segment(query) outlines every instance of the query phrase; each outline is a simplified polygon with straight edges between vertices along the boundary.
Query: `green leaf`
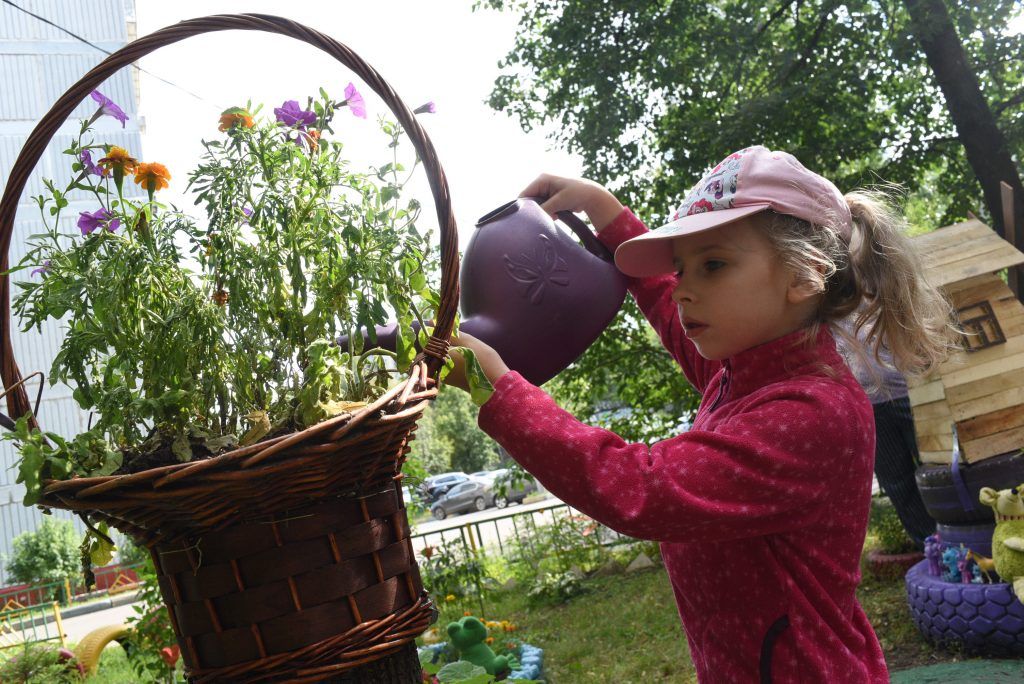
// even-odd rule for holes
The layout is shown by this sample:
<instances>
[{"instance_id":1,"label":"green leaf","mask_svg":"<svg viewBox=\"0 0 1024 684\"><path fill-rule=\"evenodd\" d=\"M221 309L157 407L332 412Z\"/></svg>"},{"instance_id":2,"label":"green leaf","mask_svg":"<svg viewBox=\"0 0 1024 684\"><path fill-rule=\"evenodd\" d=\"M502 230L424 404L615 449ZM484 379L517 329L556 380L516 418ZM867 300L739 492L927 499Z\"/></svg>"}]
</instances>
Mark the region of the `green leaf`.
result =
<instances>
[{"instance_id":1,"label":"green leaf","mask_svg":"<svg viewBox=\"0 0 1024 684\"><path fill-rule=\"evenodd\" d=\"M452 347L464 355L467 380L469 386L470 394L474 404L481 406L493 395L494 389L479 363L473 351L465 347Z\"/></svg>"},{"instance_id":2,"label":"green leaf","mask_svg":"<svg viewBox=\"0 0 1024 684\"><path fill-rule=\"evenodd\" d=\"M448 683L465 682L482 675L488 677L486 670L482 667L469 662L460 660L455 662L446 664L437 674L439 681L446 684Z\"/></svg>"},{"instance_id":3,"label":"green leaf","mask_svg":"<svg viewBox=\"0 0 1024 684\"><path fill-rule=\"evenodd\" d=\"M183 432L179 432L174 438L171 445L172 453L177 457L180 462L187 462L191 460L193 456L191 445L187 433Z\"/></svg>"}]
</instances>

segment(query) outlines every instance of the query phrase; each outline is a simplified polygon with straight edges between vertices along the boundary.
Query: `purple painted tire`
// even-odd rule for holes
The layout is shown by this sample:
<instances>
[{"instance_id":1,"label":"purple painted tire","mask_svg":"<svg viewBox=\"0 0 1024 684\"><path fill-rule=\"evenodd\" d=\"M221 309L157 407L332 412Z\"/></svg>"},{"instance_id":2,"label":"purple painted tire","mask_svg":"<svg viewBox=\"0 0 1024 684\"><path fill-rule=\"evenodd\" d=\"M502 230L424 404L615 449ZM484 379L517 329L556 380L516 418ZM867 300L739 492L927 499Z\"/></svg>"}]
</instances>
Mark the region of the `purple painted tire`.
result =
<instances>
[{"instance_id":1,"label":"purple painted tire","mask_svg":"<svg viewBox=\"0 0 1024 684\"><path fill-rule=\"evenodd\" d=\"M914 474L922 500L929 515L938 522L949 524L974 524L995 522L991 508L981 505L978 499L981 488L986 486L998 490L1017 486L1024 482L1024 454L1016 452L989 458L972 464L962 464L958 470L970 505L967 511L962 503L949 465L927 464L920 466Z\"/></svg>"},{"instance_id":2,"label":"purple painted tire","mask_svg":"<svg viewBox=\"0 0 1024 684\"><path fill-rule=\"evenodd\" d=\"M908 601L913 620L926 640L936 645L961 648L965 654L1020 657L1024 655L1024 606L1013 593L1009 584L957 584L945 582L927 573L927 561L922 561L908 571L905 579Z\"/></svg>"},{"instance_id":3,"label":"purple painted tire","mask_svg":"<svg viewBox=\"0 0 1024 684\"><path fill-rule=\"evenodd\" d=\"M969 525L958 525L937 523L936 530L942 542L955 546L962 545L978 554L988 557L992 557L991 545L995 522Z\"/></svg>"}]
</instances>

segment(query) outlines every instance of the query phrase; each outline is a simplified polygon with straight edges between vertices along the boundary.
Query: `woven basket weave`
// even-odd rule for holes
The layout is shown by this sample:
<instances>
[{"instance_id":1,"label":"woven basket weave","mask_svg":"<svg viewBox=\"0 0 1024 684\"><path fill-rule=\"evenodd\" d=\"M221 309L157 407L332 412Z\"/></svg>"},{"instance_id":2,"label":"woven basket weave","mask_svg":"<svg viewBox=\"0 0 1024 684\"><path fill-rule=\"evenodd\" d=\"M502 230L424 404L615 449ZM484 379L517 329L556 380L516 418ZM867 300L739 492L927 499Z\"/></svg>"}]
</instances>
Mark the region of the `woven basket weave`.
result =
<instances>
[{"instance_id":1,"label":"woven basket weave","mask_svg":"<svg viewBox=\"0 0 1024 684\"><path fill-rule=\"evenodd\" d=\"M447 352L458 301L457 231L445 176L426 133L388 84L349 48L306 26L276 16L246 14L212 16L185 21L145 36L115 52L69 88L33 130L11 172L0 206L0 271L6 271L17 203L31 172L57 129L83 99L114 72L156 49L194 35L232 29L264 31L289 36L318 47L349 67L384 100L410 137L428 175L440 227L442 272L441 299L434 334L413 364L408 378L374 403L353 414L343 414L299 432L274 438L202 461L156 468L128 475L52 481L44 489L42 505L76 511L120 529L150 549L160 577L160 585L191 681L319 681L351 673L359 666L410 648L410 642L428 626L434 610L422 587L399 486L400 472L417 419L437 393L436 378ZM11 417L24 415L31 410L11 344L9 278L0 279L0 319L3 323L0 369Z\"/></svg>"}]
</instances>

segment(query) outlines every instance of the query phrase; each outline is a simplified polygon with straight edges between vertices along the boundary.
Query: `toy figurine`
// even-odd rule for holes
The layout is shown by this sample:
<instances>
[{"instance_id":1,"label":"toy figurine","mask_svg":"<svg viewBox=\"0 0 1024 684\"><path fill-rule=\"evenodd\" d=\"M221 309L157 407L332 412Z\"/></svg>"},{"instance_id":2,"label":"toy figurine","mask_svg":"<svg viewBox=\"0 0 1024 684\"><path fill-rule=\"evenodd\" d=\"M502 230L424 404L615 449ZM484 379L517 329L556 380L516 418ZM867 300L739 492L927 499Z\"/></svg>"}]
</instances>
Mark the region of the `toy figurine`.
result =
<instances>
[{"instance_id":1,"label":"toy figurine","mask_svg":"<svg viewBox=\"0 0 1024 684\"><path fill-rule=\"evenodd\" d=\"M991 488L986 487L981 489L979 496L980 502L993 508L996 520L996 525L993 535L992 550L995 569L1002 579L1012 584L1014 593L1020 601L1024 595L1024 503L1018 487L997 491Z\"/></svg>"}]
</instances>

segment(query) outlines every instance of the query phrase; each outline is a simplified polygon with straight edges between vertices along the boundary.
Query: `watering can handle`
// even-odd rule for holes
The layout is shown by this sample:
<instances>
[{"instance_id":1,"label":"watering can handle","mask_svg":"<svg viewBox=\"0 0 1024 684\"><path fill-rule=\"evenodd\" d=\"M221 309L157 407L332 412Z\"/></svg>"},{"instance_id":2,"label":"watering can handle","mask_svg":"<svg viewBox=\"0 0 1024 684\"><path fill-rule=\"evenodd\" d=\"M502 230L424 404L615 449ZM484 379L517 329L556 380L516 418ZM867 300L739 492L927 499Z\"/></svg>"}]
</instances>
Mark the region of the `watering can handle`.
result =
<instances>
[{"instance_id":1,"label":"watering can handle","mask_svg":"<svg viewBox=\"0 0 1024 684\"><path fill-rule=\"evenodd\" d=\"M566 224L580 239L587 251L604 260L610 263L614 263L614 258L612 252L603 244L586 224L573 213L567 210L557 212L558 218Z\"/></svg>"}]
</instances>

